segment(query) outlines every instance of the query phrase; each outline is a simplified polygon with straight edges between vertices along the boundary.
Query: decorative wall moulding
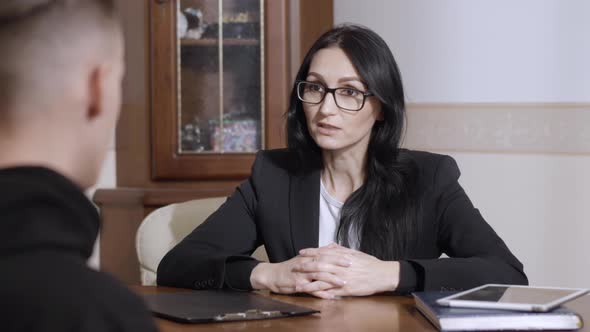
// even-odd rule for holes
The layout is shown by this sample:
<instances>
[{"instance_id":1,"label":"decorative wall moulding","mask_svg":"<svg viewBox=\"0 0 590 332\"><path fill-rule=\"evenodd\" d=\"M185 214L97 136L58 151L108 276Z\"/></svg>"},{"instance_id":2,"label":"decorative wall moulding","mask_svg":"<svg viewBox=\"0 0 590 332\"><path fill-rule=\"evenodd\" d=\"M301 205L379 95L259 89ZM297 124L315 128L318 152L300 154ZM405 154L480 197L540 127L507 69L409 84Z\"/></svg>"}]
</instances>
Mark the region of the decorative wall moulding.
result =
<instances>
[{"instance_id":1,"label":"decorative wall moulding","mask_svg":"<svg viewBox=\"0 0 590 332\"><path fill-rule=\"evenodd\" d=\"M541 103L537 104L511 104L505 103L462 104L408 104L408 121L404 146L413 149L436 151L482 152L495 153L530 153L553 154L590 154L590 103L576 104Z\"/></svg>"}]
</instances>

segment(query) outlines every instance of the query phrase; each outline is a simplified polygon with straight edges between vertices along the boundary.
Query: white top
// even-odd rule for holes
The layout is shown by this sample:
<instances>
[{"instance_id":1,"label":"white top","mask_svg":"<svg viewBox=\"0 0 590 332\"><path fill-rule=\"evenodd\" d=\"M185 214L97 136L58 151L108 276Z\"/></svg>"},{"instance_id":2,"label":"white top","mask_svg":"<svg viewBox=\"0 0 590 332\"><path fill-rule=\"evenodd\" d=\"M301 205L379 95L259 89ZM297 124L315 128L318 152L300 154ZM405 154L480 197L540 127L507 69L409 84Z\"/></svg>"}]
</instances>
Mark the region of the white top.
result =
<instances>
[{"instance_id":1,"label":"white top","mask_svg":"<svg viewBox=\"0 0 590 332\"><path fill-rule=\"evenodd\" d=\"M318 247L325 246L331 243L337 242L336 234L340 221L340 212L344 203L341 202L329 194L322 181L320 179L319 229L319 234ZM358 249L358 241L356 241L356 235L351 232L349 236L350 246L353 249Z\"/></svg>"}]
</instances>

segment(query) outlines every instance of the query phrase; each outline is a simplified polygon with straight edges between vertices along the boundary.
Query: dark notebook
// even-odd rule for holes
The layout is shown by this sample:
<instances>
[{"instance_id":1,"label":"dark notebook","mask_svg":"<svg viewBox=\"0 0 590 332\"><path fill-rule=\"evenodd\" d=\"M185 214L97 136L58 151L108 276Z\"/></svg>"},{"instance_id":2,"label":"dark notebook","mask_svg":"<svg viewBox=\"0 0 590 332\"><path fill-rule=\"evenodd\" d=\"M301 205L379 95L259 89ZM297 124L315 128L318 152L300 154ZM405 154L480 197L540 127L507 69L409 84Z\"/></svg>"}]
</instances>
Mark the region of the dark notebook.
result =
<instances>
[{"instance_id":1,"label":"dark notebook","mask_svg":"<svg viewBox=\"0 0 590 332\"><path fill-rule=\"evenodd\" d=\"M245 292L204 290L173 293L149 294L142 296L152 312L159 317L179 322L192 323L220 322L229 321L263 319L297 316L319 313L319 311L263 297L251 292Z\"/></svg>"},{"instance_id":2,"label":"dark notebook","mask_svg":"<svg viewBox=\"0 0 590 332\"><path fill-rule=\"evenodd\" d=\"M456 331L477 330L481 331L490 330L572 330L580 328L584 325L580 316L574 312L564 307L560 307L548 312L541 312L541 313L506 310L488 309L477 309L461 308L442 306L436 303L437 299L454 294L455 292L417 292L413 294L417 309L434 325L441 331Z\"/></svg>"}]
</instances>

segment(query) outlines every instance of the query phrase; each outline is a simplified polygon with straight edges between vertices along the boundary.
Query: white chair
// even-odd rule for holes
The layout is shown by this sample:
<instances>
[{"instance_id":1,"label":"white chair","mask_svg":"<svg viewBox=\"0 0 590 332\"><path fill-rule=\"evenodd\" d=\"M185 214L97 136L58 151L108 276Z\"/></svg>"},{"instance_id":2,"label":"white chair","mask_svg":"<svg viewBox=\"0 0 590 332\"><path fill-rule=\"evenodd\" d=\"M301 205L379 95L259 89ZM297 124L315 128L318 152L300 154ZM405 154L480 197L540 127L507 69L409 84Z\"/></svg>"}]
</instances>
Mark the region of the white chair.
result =
<instances>
[{"instance_id":1,"label":"white chair","mask_svg":"<svg viewBox=\"0 0 590 332\"><path fill-rule=\"evenodd\" d=\"M142 222L138 229L136 237L136 247L140 269L141 285L156 285L156 278L157 268L164 255L200 224L222 204L226 199L226 197L216 197L214 198L199 199L181 203L177 203L162 207L150 213ZM260 260L268 261L264 248L261 247L252 255Z\"/></svg>"}]
</instances>

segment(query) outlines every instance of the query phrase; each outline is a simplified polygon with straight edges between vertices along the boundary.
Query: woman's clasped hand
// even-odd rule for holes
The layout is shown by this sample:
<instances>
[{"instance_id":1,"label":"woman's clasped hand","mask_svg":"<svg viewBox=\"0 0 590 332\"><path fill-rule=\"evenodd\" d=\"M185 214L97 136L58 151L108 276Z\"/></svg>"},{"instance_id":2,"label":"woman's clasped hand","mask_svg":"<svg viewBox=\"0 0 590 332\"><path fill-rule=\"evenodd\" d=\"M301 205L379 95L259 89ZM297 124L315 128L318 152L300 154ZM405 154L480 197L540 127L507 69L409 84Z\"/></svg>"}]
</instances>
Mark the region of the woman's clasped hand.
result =
<instances>
[{"instance_id":1,"label":"woman's clasped hand","mask_svg":"<svg viewBox=\"0 0 590 332\"><path fill-rule=\"evenodd\" d=\"M300 250L298 255L289 260L279 263L261 263L252 271L251 282L254 289L269 289L276 293L288 294L297 293L307 293L320 298L329 299L336 299L343 296L364 296L382 292L395 290L399 280L399 261L383 261L365 253L333 243L319 248L308 248Z\"/></svg>"}]
</instances>

